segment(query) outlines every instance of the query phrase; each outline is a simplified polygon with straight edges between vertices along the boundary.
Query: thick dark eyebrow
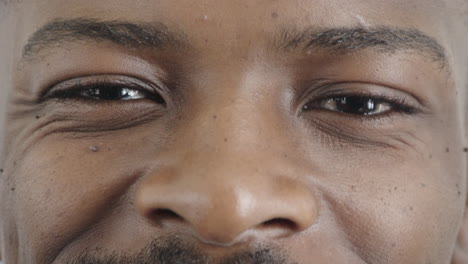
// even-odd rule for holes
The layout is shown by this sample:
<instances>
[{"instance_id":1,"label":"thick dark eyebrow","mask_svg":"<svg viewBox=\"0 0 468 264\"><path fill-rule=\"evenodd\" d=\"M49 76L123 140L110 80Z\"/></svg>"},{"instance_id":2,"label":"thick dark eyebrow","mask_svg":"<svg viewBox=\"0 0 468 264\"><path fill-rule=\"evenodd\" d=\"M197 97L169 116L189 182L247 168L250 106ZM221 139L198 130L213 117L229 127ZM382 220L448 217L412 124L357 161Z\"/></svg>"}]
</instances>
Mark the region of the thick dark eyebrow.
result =
<instances>
[{"instance_id":1,"label":"thick dark eyebrow","mask_svg":"<svg viewBox=\"0 0 468 264\"><path fill-rule=\"evenodd\" d=\"M275 45L282 50L289 51L300 50L305 51L324 50L329 53L341 55L363 50L368 49L372 49L379 52L390 53L403 50L409 52L416 52L421 53L426 57L430 58L445 65L447 61L446 52L442 45L435 39L427 35L416 29L397 28L387 27L381 27L365 28L361 27L351 28L344 27L340 28L318 29L315 28L303 30L281 30L279 36L275 41Z\"/></svg>"},{"instance_id":2,"label":"thick dark eyebrow","mask_svg":"<svg viewBox=\"0 0 468 264\"><path fill-rule=\"evenodd\" d=\"M433 38L416 29L395 28L382 26L382 27L365 28L361 27L349 28L345 27L322 29L312 28L303 30L289 29L282 29L274 41L274 46L284 51L300 50L305 51L321 50L328 53L342 55L366 49L371 49L381 52L392 53L401 50L418 52L446 66L447 60L445 49ZM179 49L188 46L187 36L181 32L170 31L163 23L147 24L140 24L123 21L100 21L96 19L76 18L77 19L55 20L48 23L33 34L23 49L23 58L32 57L44 49L64 45L65 43L89 40L97 42L105 41L131 48L160 48L169 47Z\"/></svg>"},{"instance_id":3,"label":"thick dark eyebrow","mask_svg":"<svg viewBox=\"0 0 468 264\"><path fill-rule=\"evenodd\" d=\"M54 20L48 23L35 32L29 39L27 44L23 47L23 58L32 57L42 50L47 48L60 46L70 42L83 41L90 41L101 42L105 41L131 48L163 48L168 47L180 49L184 47L187 43L185 36L180 32L170 31L163 23L153 24L141 24L131 23L124 21L101 21L93 19L77 18L78 19Z\"/></svg>"}]
</instances>

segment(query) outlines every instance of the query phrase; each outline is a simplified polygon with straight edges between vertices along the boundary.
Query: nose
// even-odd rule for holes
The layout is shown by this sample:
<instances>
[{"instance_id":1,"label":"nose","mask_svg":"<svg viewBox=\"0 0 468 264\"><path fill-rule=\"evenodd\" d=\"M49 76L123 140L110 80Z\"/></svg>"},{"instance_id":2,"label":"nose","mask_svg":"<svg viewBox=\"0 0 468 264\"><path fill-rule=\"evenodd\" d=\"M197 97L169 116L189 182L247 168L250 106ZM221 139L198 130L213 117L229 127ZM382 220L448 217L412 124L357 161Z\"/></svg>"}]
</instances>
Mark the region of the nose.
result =
<instances>
[{"instance_id":1,"label":"nose","mask_svg":"<svg viewBox=\"0 0 468 264\"><path fill-rule=\"evenodd\" d=\"M254 240L264 240L284 238L307 229L313 225L317 216L317 205L315 197L310 188L295 177L282 173L273 173L280 171L277 164L268 163L258 164L241 157L231 157L231 161L216 159L215 155L206 154L190 158L193 160L155 168L139 185L136 191L135 204L138 212L151 224L170 231L183 232L198 239L202 243L220 246L230 246L234 244Z\"/></svg>"},{"instance_id":2,"label":"nose","mask_svg":"<svg viewBox=\"0 0 468 264\"><path fill-rule=\"evenodd\" d=\"M174 133L177 140L154 160L158 160L137 185L135 199L135 205L139 214L151 224L170 231L187 233L204 243L221 246L230 246L237 243L254 240L267 240L283 238L305 231L315 223L318 213L318 203L312 186L306 182L311 177L309 168L299 159L296 142L290 134L289 125L278 125L285 124L282 113L275 113L267 104L268 100L264 100L245 103L252 96L238 97L246 98L238 103L228 103L234 96L224 95L198 110L194 111L185 125Z\"/></svg>"}]
</instances>

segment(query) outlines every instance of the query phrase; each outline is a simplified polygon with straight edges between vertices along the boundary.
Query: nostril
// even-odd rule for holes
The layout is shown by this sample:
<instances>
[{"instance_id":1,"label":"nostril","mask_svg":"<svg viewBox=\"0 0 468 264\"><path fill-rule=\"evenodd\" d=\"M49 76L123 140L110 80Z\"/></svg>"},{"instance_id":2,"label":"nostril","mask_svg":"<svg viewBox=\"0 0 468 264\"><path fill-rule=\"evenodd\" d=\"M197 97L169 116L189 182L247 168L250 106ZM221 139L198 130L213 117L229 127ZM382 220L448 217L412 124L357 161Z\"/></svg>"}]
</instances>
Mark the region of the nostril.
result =
<instances>
[{"instance_id":1,"label":"nostril","mask_svg":"<svg viewBox=\"0 0 468 264\"><path fill-rule=\"evenodd\" d=\"M298 228L297 224L294 222L288 219L284 218L273 218L273 219L263 222L261 225L262 228L277 228L291 230L297 230Z\"/></svg>"},{"instance_id":2,"label":"nostril","mask_svg":"<svg viewBox=\"0 0 468 264\"><path fill-rule=\"evenodd\" d=\"M183 221L184 219L179 215L173 211L169 209L163 209L165 208L161 209L157 209L150 212L149 218L150 218L155 222L159 224L164 224L162 223L166 222Z\"/></svg>"}]
</instances>

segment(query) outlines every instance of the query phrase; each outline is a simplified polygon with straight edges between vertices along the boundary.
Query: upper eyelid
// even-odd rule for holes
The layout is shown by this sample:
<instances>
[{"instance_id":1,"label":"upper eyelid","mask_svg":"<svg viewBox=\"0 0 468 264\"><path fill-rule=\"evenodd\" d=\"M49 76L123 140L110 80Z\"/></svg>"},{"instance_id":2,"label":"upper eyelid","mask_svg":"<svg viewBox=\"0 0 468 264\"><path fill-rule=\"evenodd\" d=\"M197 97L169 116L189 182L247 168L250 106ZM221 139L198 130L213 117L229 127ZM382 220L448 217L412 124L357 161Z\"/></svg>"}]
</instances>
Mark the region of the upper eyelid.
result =
<instances>
[{"instance_id":1,"label":"upper eyelid","mask_svg":"<svg viewBox=\"0 0 468 264\"><path fill-rule=\"evenodd\" d=\"M398 97L391 97L379 95L366 94L362 94L348 93L349 94L343 93L345 94L339 94L321 97L317 98L312 101L317 101L328 100L339 97L357 97L373 99L379 103L384 103L392 105L397 104L406 104L405 98Z\"/></svg>"},{"instance_id":2,"label":"upper eyelid","mask_svg":"<svg viewBox=\"0 0 468 264\"><path fill-rule=\"evenodd\" d=\"M315 94L319 96L326 94L329 94L329 90L337 90L333 87L349 86L350 87L362 86L369 87L375 87L381 90L388 91L385 93L402 94L409 97L410 101L414 101L414 105L423 108L425 112L429 112L430 105L427 100L411 91L411 89L383 82L369 82L365 80L352 80L348 81L344 80L336 80L324 78L310 81L311 84L304 94L300 97L302 101L306 97L310 97L311 94ZM373 95L370 92L369 95Z\"/></svg>"},{"instance_id":3,"label":"upper eyelid","mask_svg":"<svg viewBox=\"0 0 468 264\"><path fill-rule=\"evenodd\" d=\"M313 107L309 110L302 110L302 114L306 114L310 111L323 111L340 117L344 117L348 119L364 121L373 121L378 120L392 116L419 116L423 112L416 108L409 106L402 105L402 104L398 105L398 103L388 103L391 109L380 113L367 115L363 114L357 114L339 111L335 110L331 110L319 107ZM387 102L382 102L385 103Z\"/></svg>"},{"instance_id":4,"label":"upper eyelid","mask_svg":"<svg viewBox=\"0 0 468 264\"><path fill-rule=\"evenodd\" d=\"M102 85L113 86L126 86L133 89L138 90L149 93L157 94L163 97L167 89L161 84L155 84L139 78L132 77L121 75L115 75L107 74L105 75L89 75L78 77L71 78L57 83L52 85L47 89L42 92L39 97L41 99L38 101L44 101L48 99L58 93L62 91L76 91L90 89L94 86Z\"/></svg>"},{"instance_id":5,"label":"upper eyelid","mask_svg":"<svg viewBox=\"0 0 468 264\"><path fill-rule=\"evenodd\" d=\"M367 96L392 102L398 99L405 98L405 103L415 108L421 108L421 110L427 111L425 102L411 93L402 89L387 86L378 84L355 81L343 81L335 82L328 80L321 80L318 84L313 86L300 97L299 101L303 104L312 100L319 100L329 98L335 96Z\"/></svg>"}]
</instances>

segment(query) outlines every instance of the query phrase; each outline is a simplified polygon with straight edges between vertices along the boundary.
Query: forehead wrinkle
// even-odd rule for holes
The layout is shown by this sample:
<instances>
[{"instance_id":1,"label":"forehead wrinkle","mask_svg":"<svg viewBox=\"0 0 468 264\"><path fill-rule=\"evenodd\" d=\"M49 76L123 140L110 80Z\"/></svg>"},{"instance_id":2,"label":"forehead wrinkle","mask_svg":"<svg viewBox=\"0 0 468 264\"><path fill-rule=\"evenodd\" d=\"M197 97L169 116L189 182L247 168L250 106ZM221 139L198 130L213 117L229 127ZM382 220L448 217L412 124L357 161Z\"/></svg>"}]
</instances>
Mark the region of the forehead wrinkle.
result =
<instances>
[{"instance_id":1,"label":"forehead wrinkle","mask_svg":"<svg viewBox=\"0 0 468 264\"><path fill-rule=\"evenodd\" d=\"M76 18L63 20L59 19L51 21L37 31L29 38L28 43L24 46L22 57L27 58L32 57L44 49L54 47L59 47L70 42L88 41L101 42L105 41L129 48L158 48L160 49L168 47L178 49L186 48L187 42L184 34L180 32L170 31L167 26L161 23L147 24L140 24L117 20L111 21L100 21L96 19L86 18Z\"/></svg>"}]
</instances>

